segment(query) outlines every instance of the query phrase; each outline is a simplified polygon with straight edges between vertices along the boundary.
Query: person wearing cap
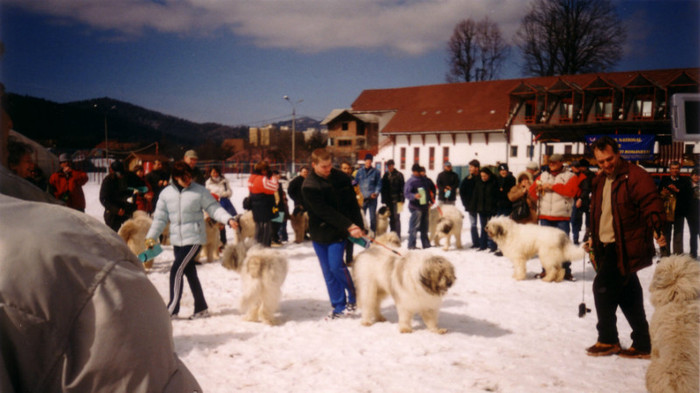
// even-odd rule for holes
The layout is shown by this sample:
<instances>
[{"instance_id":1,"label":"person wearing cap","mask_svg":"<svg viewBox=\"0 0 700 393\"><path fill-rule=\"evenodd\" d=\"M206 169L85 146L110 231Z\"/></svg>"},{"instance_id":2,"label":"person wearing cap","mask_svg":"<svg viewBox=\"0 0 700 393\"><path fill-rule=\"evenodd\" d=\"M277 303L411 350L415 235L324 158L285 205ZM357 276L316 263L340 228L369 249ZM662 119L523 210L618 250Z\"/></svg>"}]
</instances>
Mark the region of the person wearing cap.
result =
<instances>
[{"instance_id":1,"label":"person wearing cap","mask_svg":"<svg viewBox=\"0 0 700 393\"><path fill-rule=\"evenodd\" d=\"M584 231L584 242L588 240L588 235L587 231L588 227L590 199L592 180L595 175L589 169L590 164L586 159L582 159L573 162L571 167L573 172L579 179L578 192L574 200L571 222L572 235L574 244L579 245L579 234L584 222L586 223L586 231ZM584 219L584 214L586 218Z\"/></svg>"},{"instance_id":2,"label":"person wearing cap","mask_svg":"<svg viewBox=\"0 0 700 393\"><path fill-rule=\"evenodd\" d=\"M409 202L409 210L411 214L409 221L409 226L408 249L415 249L417 241L417 231L421 232L420 237L423 250L430 247L428 231L429 210L431 203L430 189L431 185L428 178L420 175L423 168L416 162L412 167L412 175L405 184L404 189L404 196Z\"/></svg>"},{"instance_id":3,"label":"person wearing cap","mask_svg":"<svg viewBox=\"0 0 700 393\"><path fill-rule=\"evenodd\" d=\"M49 184L50 190L56 199L62 200L68 207L84 212L85 211L86 203L82 186L86 184L88 180L88 176L85 172L74 169L69 155L64 153L59 156L60 169L51 175L49 179Z\"/></svg>"},{"instance_id":4,"label":"person wearing cap","mask_svg":"<svg viewBox=\"0 0 700 393\"><path fill-rule=\"evenodd\" d=\"M508 197L508 194L512 188L516 184L516 180L509 170L508 164L504 163L498 164L498 174L496 177L497 188L496 205L496 215L500 215L509 216L512 210L512 203Z\"/></svg>"},{"instance_id":5,"label":"person wearing cap","mask_svg":"<svg viewBox=\"0 0 700 393\"><path fill-rule=\"evenodd\" d=\"M389 220L390 230L395 232L400 238L401 232L400 212L405 199L403 192L405 181L402 173L396 169L394 160L391 159L386 162L386 171L382 178L382 182L381 193L382 201L388 208L390 213Z\"/></svg>"},{"instance_id":6,"label":"person wearing cap","mask_svg":"<svg viewBox=\"0 0 700 393\"><path fill-rule=\"evenodd\" d=\"M364 217L369 210L369 219L370 227L373 232L376 231L376 221L377 199L381 191L381 176L379 171L372 166L373 158L372 154L366 154L364 158L364 166L357 170L355 177L363 197L362 213Z\"/></svg>"},{"instance_id":7,"label":"person wearing cap","mask_svg":"<svg viewBox=\"0 0 700 393\"><path fill-rule=\"evenodd\" d=\"M117 234L89 215L44 202L46 198L39 193L13 197L0 193L0 237L3 245L0 249L0 271L5 279L0 281L0 391L8 392L170 392L183 393L202 392L198 382L176 354L171 322L160 294L143 271L141 263ZM19 191L29 184L17 176L2 176L0 184ZM41 241L28 246L26 239L34 237L41 232Z\"/></svg>"},{"instance_id":8,"label":"person wearing cap","mask_svg":"<svg viewBox=\"0 0 700 393\"><path fill-rule=\"evenodd\" d=\"M531 175L533 179L535 179L539 176L540 172L540 167L537 162L531 161L526 165L526 171Z\"/></svg>"},{"instance_id":9,"label":"person wearing cap","mask_svg":"<svg viewBox=\"0 0 700 393\"><path fill-rule=\"evenodd\" d=\"M205 185L205 177L203 171L196 166L198 159L198 153L194 150L191 149L186 151L184 155L183 160L190 168L192 176L192 181L203 186Z\"/></svg>"},{"instance_id":10,"label":"person wearing cap","mask_svg":"<svg viewBox=\"0 0 700 393\"><path fill-rule=\"evenodd\" d=\"M563 169L563 158L561 154L556 153L549 156L548 167L549 170L539 175L529 190L530 195L532 199L537 201L538 205L538 217L540 225L558 228L565 232L569 237L570 233L570 221L573 208L574 198L578 193L578 188L579 178L572 173ZM567 261L562 264L565 270L565 280L575 281L571 273L571 262Z\"/></svg>"},{"instance_id":11,"label":"person wearing cap","mask_svg":"<svg viewBox=\"0 0 700 393\"><path fill-rule=\"evenodd\" d=\"M111 163L109 169L109 173L103 181L100 189L99 200L105 209L104 216L105 224L117 232L123 223L130 218L132 214L136 209L136 205L127 200L132 196L133 191L129 191L126 181L124 164L118 160Z\"/></svg>"},{"instance_id":12,"label":"person wearing cap","mask_svg":"<svg viewBox=\"0 0 700 393\"><path fill-rule=\"evenodd\" d=\"M455 203L460 183L460 177L452 169L452 163L446 160L443 165L443 171L437 175L436 183L438 194L438 200L439 204L445 204L454 205Z\"/></svg>"},{"instance_id":13,"label":"person wearing cap","mask_svg":"<svg viewBox=\"0 0 700 393\"><path fill-rule=\"evenodd\" d=\"M468 213L470 220L470 229L472 244L471 248L480 248L480 239L477 220L478 218L476 212L470 208L470 202L472 197L475 184L479 179L480 163L478 160L474 159L469 162L469 173L462 181L460 185L460 196L464 209Z\"/></svg>"}]
</instances>

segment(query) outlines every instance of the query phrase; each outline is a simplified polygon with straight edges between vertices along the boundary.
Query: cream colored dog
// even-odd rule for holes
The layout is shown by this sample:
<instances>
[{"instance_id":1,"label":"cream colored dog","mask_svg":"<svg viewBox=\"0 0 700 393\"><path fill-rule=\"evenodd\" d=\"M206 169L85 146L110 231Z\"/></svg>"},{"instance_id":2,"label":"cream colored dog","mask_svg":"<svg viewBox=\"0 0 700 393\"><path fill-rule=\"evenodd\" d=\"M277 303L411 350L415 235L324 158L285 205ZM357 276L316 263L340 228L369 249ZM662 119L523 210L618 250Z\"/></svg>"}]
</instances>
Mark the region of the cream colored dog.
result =
<instances>
[{"instance_id":1,"label":"cream colored dog","mask_svg":"<svg viewBox=\"0 0 700 393\"><path fill-rule=\"evenodd\" d=\"M295 236L295 243L302 243L304 240L306 232L308 228L308 214L304 211L299 210L290 216L291 223Z\"/></svg>"},{"instance_id":2,"label":"cream colored dog","mask_svg":"<svg viewBox=\"0 0 700 393\"><path fill-rule=\"evenodd\" d=\"M236 236L235 242L243 242L249 239L254 239L255 233L255 223L253 217L252 211L246 211L245 213L239 214L234 217L234 219L238 224L238 228L235 232Z\"/></svg>"},{"instance_id":3,"label":"cream colored dog","mask_svg":"<svg viewBox=\"0 0 700 393\"><path fill-rule=\"evenodd\" d=\"M563 280L565 273L561 263L583 258L584 251L573 244L565 232L557 228L540 226L535 224L519 224L505 216L498 216L490 219L486 226L486 231L497 244L504 255L512 261L514 268L514 273L513 277L517 280L522 280L526 278L526 264L529 259L538 255L546 274L542 280L548 282L559 282Z\"/></svg>"},{"instance_id":4,"label":"cream colored dog","mask_svg":"<svg viewBox=\"0 0 700 393\"><path fill-rule=\"evenodd\" d=\"M204 262L203 260L206 256L206 262L212 262L220 258L220 254L219 250L221 246L220 233L221 224L207 216L204 221L206 234L206 241L199 253L198 258L198 262Z\"/></svg>"},{"instance_id":5,"label":"cream colored dog","mask_svg":"<svg viewBox=\"0 0 700 393\"><path fill-rule=\"evenodd\" d=\"M464 215L454 205L444 205L431 209L429 215L429 228L430 240L435 246L439 246L441 239L446 238L446 243L443 249L448 250L451 243L451 237L455 238L456 249L462 249L461 235Z\"/></svg>"},{"instance_id":6,"label":"cream colored dog","mask_svg":"<svg viewBox=\"0 0 700 393\"><path fill-rule=\"evenodd\" d=\"M137 209L133 214L131 218L124 222L117 233L126 243L129 249L137 256L146 250L145 239L147 233L152 223L152 219L148 216L146 212ZM153 265L153 260L149 260L143 264L144 268L151 269Z\"/></svg>"},{"instance_id":7,"label":"cream colored dog","mask_svg":"<svg viewBox=\"0 0 700 393\"><path fill-rule=\"evenodd\" d=\"M675 255L661 259L657 266L649 289L651 294L650 299L655 311L651 319L650 332L652 348L651 361L646 374L646 388L652 393L700 392L699 372L700 364L700 264L688 255Z\"/></svg>"},{"instance_id":8,"label":"cream colored dog","mask_svg":"<svg viewBox=\"0 0 700 393\"><path fill-rule=\"evenodd\" d=\"M447 331L438 327L438 316L443 297L455 281L454 266L444 258L421 251L409 251L403 256L399 256L377 245L373 245L367 250L359 254L355 260L353 270L358 291L358 302L362 314L361 323L366 326L386 320L380 311L381 301L390 294L394 300L399 319L399 328L401 333L412 333L412 320L415 313L419 313L428 329L441 335ZM393 232L388 232L377 240L389 246L395 246L399 244L397 235Z\"/></svg>"},{"instance_id":9,"label":"cream colored dog","mask_svg":"<svg viewBox=\"0 0 700 393\"><path fill-rule=\"evenodd\" d=\"M222 265L228 269L237 271L241 275L242 281L242 294L240 302L241 311L244 315L243 320L255 322L261 321L270 325L275 325L274 315L278 308L281 295L281 288L287 275L288 265L286 256L279 251L257 245L250 241L227 245L224 250Z\"/></svg>"},{"instance_id":10,"label":"cream colored dog","mask_svg":"<svg viewBox=\"0 0 700 393\"><path fill-rule=\"evenodd\" d=\"M376 236L380 236L387 232L389 227L390 211L389 206L383 205L377 210L376 217Z\"/></svg>"}]
</instances>

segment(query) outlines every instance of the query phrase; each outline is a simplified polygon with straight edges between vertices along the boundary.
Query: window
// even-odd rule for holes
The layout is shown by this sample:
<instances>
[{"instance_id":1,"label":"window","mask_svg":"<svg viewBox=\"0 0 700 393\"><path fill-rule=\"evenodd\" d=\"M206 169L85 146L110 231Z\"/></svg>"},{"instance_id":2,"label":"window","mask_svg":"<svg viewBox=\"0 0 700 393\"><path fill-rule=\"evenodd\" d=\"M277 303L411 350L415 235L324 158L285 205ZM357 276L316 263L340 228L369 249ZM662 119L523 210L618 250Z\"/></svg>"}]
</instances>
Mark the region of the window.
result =
<instances>
[{"instance_id":1,"label":"window","mask_svg":"<svg viewBox=\"0 0 700 393\"><path fill-rule=\"evenodd\" d=\"M568 154L568 155L572 154L572 145L565 145L564 148L564 154Z\"/></svg>"},{"instance_id":2,"label":"window","mask_svg":"<svg viewBox=\"0 0 700 393\"><path fill-rule=\"evenodd\" d=\"M338 147L343 147L352 146L352 140L342 139L344 140L338 140Z\"/></svg>"},{"instance_id":3,"label":"window","mask_svg":"<svg viewBox=\"0 0 700 393\"><path fill-rule=\"evenodd\" d=\"M357 126L357 130L356 135L360 136L364 136L365 134L365 130L366 128L364 123L358 123Z\"/></svg>"},{"instance_id":4,"label":"window","mask_svg":"<svg viewBox=\"0 0 700 393\"><path fill-rule=\"evenodd\" d=\"M633 120L645 119L651 119L653 113L652 108L653 106L651 97L647 96L637 97L633 102L632 107Z\"/></svg>"},{"instance_id":5,"label":"window","mask_svg":"<svg viewBox=\"0 0 700 393\"><path fill-rule=\"evenodd\" d=\"M694 144L686 144L684 148L685 152L685 155L693 155L694 153Z\"/></svg>"},{"instance_id":6,"label":"window","mask_svg":"<svg viewBox=\"0 0 700 393\"><path fill-rule=\"evenodd\" d=\"M599 98L596 102L595 107L595 117L597 121L603 121L612 119L612 100L608 97Z\"/></svg>"},{"instance_id":7,"label":"window","mask_svg":"<svg viewBox=\"0 0 700 393\"><path fill-rule=\"evenodd\" d=\"M531 101L527 101L525 104L525 122L529 124L534 123L535 121L536 110L535 107L535 102L536 101L532 100Z\"/></svg>"},{"instance_id":8,"label":"window","mask_svg":"<svg viewBox=\"0 0 700 393\"><path fill-rule=\"evenodd\" d=\"M420 151L419 147L415 147L414 150L414 163L420 163Z\"/></svg>"},{"instance_id":9,"label":"window","mask_svg":"<svg viewBox=\"0 0 700 393\"><path fill-rule=\"evenodd\" d=\"M530 157L528 158L533 159L534 155L534 146L530 145L528 146L527 147L527 157Z\"/></svg>"},{"instance_id":10,"label":"window","mask_svg":"<svg viewBox=\"0 0 700 393\"><path fill-rule=\"evenodd\" d=\"M430 147L429 150L429 170L433 170L435 167L435 149L434 147Z\"/></svg>"},{"instance_id":11,"label":"window","mask_svg":"<svg viewBox=\"0 0 700 393\"><path fill-rule=\"evenodd\" d=\"M342 131L348 131L349 129L349 123L347 122L343 122L341 126Z\"/></svg>"},{"instance_id":12,"label":"window","mask_svg":"<svg viewBox=\"0 0 700 393\"><path fill-rule=\"evenodd\" d=\"M510 146L510 157L517 157L518 153L518 146Z\"/></svg>"},{"instance_id":13,"label":"window","mask_svg":"<svg viewBox=\"0 0 700 393\"><path fill-rule=\"evenodd\" d=\"M406 149L405 147L401 147L400 150L400 168L401 170L405 170L406 168Z\"/></svg>"},{"instance_id":14,"label":"window","mask_svg":"<svg viewBox=\"0 0 700 393\"><path fill-rule=\"evenodd\" d=\"M545 154L548 156L552 156L550 155L554 154L554 147L552 146L546 146L545 149Z\"/></svg>"},{"instance_id":15,"label":"window","mask_svg":"<svg viewBox=\"0 0 700 393\"><path fill-rule=\"evenodd\" d=\"M449 161L449 147L445 147L447 146L443 147L443 157L442 159L443 163Z\"/></svg>"},{"instance_id":16,"label":"window","mask_svg":"<svg viewBox=\"0 0 700 393\"><path fill-rule=\"evenodd\" d=\"M573 104L571 98L567 98L562 100L560 107L560 123L571 123L573 116Z\"/></svg>"}]
</instances>

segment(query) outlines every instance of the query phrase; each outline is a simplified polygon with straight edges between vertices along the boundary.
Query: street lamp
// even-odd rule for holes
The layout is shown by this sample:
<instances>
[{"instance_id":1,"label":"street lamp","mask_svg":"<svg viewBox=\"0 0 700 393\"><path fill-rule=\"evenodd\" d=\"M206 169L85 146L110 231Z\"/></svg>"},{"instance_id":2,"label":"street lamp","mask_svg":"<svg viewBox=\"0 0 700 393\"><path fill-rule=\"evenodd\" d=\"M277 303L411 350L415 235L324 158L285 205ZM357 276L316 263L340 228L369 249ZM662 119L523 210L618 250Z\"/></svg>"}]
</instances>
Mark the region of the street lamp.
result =
<instances>
[{"instance_id":1,"label":"street lamp","mask_svg":"<svg viewBox=\"0 0 700 393\"><path fill-rule=\"evenodd\" d=\"M295 134L296 129L295 125L296 109L296 104L303 102L303 99L296 101L291 100L289 96L285 95L283 99L289 102L293 109L292 116L292 156L291 173L292 177L295 173L295 138L296 132Z\"/></svg>"}]
</instances>

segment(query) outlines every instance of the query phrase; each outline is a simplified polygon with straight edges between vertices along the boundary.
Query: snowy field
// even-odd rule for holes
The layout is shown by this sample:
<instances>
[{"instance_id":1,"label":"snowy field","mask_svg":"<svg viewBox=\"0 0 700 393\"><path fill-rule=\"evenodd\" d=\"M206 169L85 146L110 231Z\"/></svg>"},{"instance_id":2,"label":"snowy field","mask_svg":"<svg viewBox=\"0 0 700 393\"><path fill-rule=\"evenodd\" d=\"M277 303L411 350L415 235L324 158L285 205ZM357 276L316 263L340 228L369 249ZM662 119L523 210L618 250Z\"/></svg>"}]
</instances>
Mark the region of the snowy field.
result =
<instances>
[{"instance_id":1,"label":"snowy field","mask_svg":"<svg viewBox=\"0 0 700 393\"><path fill-rule=\"evenodd\" d=\"M237 273L224 269L218 261L197 267L212 317L192 321L184 319L173 320L174 340L177 353L197 378L205 392L338 392L534 392L645 392L644 380L649 361L613 357L595 358L586 355L585 348L596 342L595 315L578 318L578 306L583 298L589 308L594 309L591 288L594 272L590 264L584 270L582 261L574 261L572 266L577 282L545 283L531 277L542 269L537 259L528 263L528 279L520 282L513 281L511 262L488 253L469 250L468 217L463 232L464 250L443 251L435 247L429 251L444 256L455 265L457 280L446 296L440 314L440 326L449 329L445 336L428 332L419 317L414 318L412 334L399 334L396 313L390 298L383 305L383 312L389 321L368 327L360 326L359 316L350 319L323 321L331 308L319 264L309 241L301 244L289 243L279 249L287 254L290 268L284 287L277 327L243 321L237 305L241 290L241 281ZM171 247L165 247L148 276L167 302L169 269L173 259ZM102 221L103 209L98 200L99 184L89 182L85 187L88 213ZM240 213L247 190L243 179L229 176L234 192L233 202ZM653 274L653 266L640 272L648 320L654 312L649 300L648 287ZM622 313L618 311L618 325L622 347L631 345L630 330ZM186 284L180 313L187 317L192 311L194 301ZM402 215L405 248L409 215L406 208ZM289 226L290 241L295 236Z\"/></svg>"}]
</instances>

